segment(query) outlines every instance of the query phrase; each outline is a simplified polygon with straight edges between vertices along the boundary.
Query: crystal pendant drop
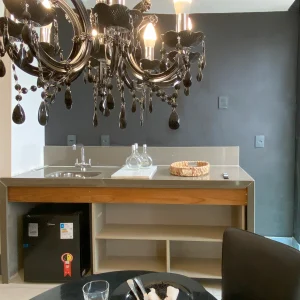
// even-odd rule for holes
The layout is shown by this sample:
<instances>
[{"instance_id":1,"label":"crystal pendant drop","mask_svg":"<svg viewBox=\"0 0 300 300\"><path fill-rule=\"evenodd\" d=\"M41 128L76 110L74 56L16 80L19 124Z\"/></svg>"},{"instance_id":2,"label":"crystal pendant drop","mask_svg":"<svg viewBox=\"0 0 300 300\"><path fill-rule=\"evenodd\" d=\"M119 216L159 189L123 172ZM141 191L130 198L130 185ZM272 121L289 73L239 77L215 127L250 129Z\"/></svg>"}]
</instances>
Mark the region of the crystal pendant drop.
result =
<instances>
[{"instance_id":1,"label":"crystal pendant drop","mask_svg":"<svg viewBox=\"0 0 300 300\"><path fill-rule=\"evenodd\" d=\"M149 104L149 112L152 113L153 111L153 104L152 99Z\"/></svg>"},{"instance_id":2,"label":"crystal pendant drop","mask_svg":"<svg viewBox=\"0 0 300 300\"><path fill-rule=\"evenodd\" d=\"M4 77L6 74L6 68L2 60L0 58L0 77Z\"/></svg>"},{"instance_id":3,"label":"crystal pendant drop","mask_svg":"<svg viewBox=\"0 0 300 300\"><path fill-rule=\"evenodd\" d=\"M114 100L113 95L109 93L107 96L107 107L109 110L113 110L115 106L115 104Z\"/></svg>"},{"instance_id":4,"label":"crystal pendant drop","mask_svg":"<svg viewBox=\"0 0 300 300\"><path fill-rule=\"evenodd\" d=\"M189 88L185 88L184 91L185 96L189 96L190 92Z\"/></svg>"},{"instance_id":5,"label":"crystal pendant drop","mask_svg":"<svg viewBox=\"0 0 300 300\"><path fill-rule=\"evenodd\" d=\"M104 102L103 98L100 102L99 107L100 112L103 114L105 109L104 108Z\"/></svg>"},{"instance_id":6,"label":"crystal pendant drop","mask_svg":"<svg viewBox=\"0 0 300 300\"><path fill-rule=\"evenodd\" d=\"M135 113L137 109L137 105L135 99L132 103L132 108L131 109L132 113Z\"/></svg>"},{"instance_id":7,"label":"crystal pendant drop","mask_svg":"<svg viewBox=\"0 0 300 300\"><path fill-rule=\"evenodd\" d=\"M93 117L93 126L96 127L98 126L98 121L97 110L95 109Z\"/></svg>"},{"instance_id":8,"label":"crystal pendant drop","mask_svg":"<svg viewBox=\"0 0 300 300\"><path fill-rule=\"evenodd\" d=\"M109 117L110 115L110 111L107 106L104 110L103 116L104 114L105 117Z\"/></svg>"},{"instance_id":9,"label":"crystal pendant drop","mask_svg":"<svg viewBox=\"0 0 300 300\"><path fill-rule=\"evenodd\" d=\"M67 109L70 110L72 108L72 104L73 104L71 91L69 87L68 87L65 92L65 104Z\"/></svg>"},{"instance_id":10,"label":"crystal pendant drop","mask_svg":"<svg viewBox=\"0 0 300 300\"><path fill-rule=\"evenodd\" d=\"M121 110L119 118L119 125L120 129L126 129L127 125L126 116L125 106L123 104L121 107Z\"/></svg>"},{"instance_id":11,"label":"crystal pendant drop","mask_svg":"<svg viewBox=\"0 0 300 300\"><path fill-rule=\"evenodd\" d=\"M12 119L14 123L19 125L24 123L26 118L25 113L21 105L18 103L15 107L12 114Z\"/></svg>"},{"instance_id":12,"label":"crystal pendant drop","mask_svg":"<svg viewBox=\"0 0 300 300\"><path fill-rule=\"evenodd\" d=\"M170 129L175 130L177 130L180 126L180 120L179 116L176 111L174 108L170 116L169 121L169 125Z\"/></svg>"},{"instance_id":13,"label":"crystal pendant drop","mask_svg":"<svg viewBox=\"0 0 300 300\"><path fill-rule=\"evenodd\" d=\"M197 76L197 81L200 82L201 82L203 78L203 74L202 71L199 71L198 75Z\"/></svg>"},{"instance_id":14,"label":"crystal pendant drop","mask_svg":"<svg viewBox=\"0 0 300 300\"><path fill-rule=\"evenodd\" d=\"M190 71L188 70L185 75L184 80L183 78L183 83L186 88L190 88L192 85L192 77Z\"/></svg>"},{"instance_id":15,"label":"crystal pendant drop","mask_svg":"<svg viewBox=\"0 0 300 300\"><path fill-rule=\"evenodd\" d=\"M40 125L45 126L48 124L49 116L49 110L47 104L46 105L45 101L42 101L39 108L38 113L38 121Z\"/></svg>"},{"instance_id":16,"label":"crystal pendant drop","mask_svg":"<svg viewBox=\"0 0 300 300\"><path fill-rule=\"evenodd\" d=\"M30 43L31 45L32 37L32 32L28 24L26 24L23 26L22 33L22 38L25 43L29 45Z\"/></svg>"}]
</instances>

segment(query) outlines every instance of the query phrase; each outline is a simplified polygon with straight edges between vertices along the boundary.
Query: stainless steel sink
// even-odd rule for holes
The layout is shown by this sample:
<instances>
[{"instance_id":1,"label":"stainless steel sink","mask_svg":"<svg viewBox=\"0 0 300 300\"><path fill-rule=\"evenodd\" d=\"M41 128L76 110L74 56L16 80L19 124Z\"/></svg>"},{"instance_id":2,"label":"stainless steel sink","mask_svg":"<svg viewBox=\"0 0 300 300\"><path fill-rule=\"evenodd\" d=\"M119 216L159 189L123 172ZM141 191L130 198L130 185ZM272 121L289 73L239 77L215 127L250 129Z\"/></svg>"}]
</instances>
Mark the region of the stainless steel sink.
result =
<instances>
[{"instance_id":1,"label":"stainless steel sink","mask_svg":"<svg viewBox=\"0 0 300 300\"><path fill-rule=\"evenodd\" d=\"M90 178L98 176L102 173L100 172L83 172L79 171L77 172L55 172L48 175L45 177L52 178L86 178Z\"/></svg>"}]
</instances>

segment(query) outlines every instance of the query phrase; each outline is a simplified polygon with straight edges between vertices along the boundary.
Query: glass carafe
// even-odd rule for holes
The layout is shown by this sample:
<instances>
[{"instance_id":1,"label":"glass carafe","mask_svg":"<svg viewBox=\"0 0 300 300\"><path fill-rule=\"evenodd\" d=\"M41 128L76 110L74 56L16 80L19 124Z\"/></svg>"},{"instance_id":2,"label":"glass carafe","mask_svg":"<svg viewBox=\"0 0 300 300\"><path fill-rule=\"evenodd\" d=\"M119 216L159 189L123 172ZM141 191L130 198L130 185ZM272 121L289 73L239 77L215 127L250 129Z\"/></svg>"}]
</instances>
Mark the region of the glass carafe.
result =
<instances>
[{"instance_id":1,"label":"glass carafe","mask_svg":"<svg viewBox=\"0 0 300 300\"><path fill-rule=\"evenodd\" d=\"M141 154L139 152L139 147L138 143L133 144L135 145L136 149L135 151L137 152L135 152L138 157L142 160Z\"/></svg>"},{"instance_id":2,"label":"glass carafe","mask_svg":"<svg viewBox=\"0 0 300 300\"><path fill-rule=\"evenodd\" d=\"M132 153L126 160L126 166L130 169L138 169L140 168L142 163L141 158L137 155L136 150L136 145L132 145Z\"/></svg>"},{"instance_id":3,"label":"glass carafe","mask_svg":"<svg viewBox=\"0 0 300 300\"><path fill-rule=\"evenodd\" d=\"M147 150L147 145L144 144L143 147L143 152L141 156L142 166L140 167L145 168L149 168L151 167L153 163L152 158L148 155Z\"/></svg>"}]
</instances>

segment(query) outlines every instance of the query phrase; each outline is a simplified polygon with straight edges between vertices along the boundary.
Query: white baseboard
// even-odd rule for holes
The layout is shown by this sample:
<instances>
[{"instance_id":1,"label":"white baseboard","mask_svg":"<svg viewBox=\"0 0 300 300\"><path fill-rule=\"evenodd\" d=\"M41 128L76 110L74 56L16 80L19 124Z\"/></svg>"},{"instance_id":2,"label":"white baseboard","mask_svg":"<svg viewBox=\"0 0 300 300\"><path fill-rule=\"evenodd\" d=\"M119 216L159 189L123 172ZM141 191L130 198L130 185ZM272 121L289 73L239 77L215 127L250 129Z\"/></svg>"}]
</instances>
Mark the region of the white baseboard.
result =
<instances>
[{"instance_id":1,"label":"white baseboard","mask_svg":"<svg viewBox=\"0 0 300 300\"><path fill-rule=\"evenodd\" d=\"M294 248L300 251L300 245L296 240L294 237L271 237L265 236L268 238L281 243L285 244Z\"/></svg>"}]
</instances>

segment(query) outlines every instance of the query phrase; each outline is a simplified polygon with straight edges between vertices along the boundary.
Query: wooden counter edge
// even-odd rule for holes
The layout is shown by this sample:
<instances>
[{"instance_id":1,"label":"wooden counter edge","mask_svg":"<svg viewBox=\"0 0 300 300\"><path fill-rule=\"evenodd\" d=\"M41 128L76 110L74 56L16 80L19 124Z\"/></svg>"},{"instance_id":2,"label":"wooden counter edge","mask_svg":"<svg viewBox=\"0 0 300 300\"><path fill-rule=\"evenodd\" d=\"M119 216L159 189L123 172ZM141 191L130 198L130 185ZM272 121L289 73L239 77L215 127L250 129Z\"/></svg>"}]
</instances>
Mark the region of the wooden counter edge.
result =
<instances>
[{"instance_id":1,"label":"wooden counter edge","mask_svg":"<svg viewBox=\"0 0 300 300\"><path fill-rule=\"evenodd\" d=\"M173 204L206 205L247 205L247 189L167 189L159 188L155 189L151 188L110 188L88 187L8 187L8 202L40 203L125 203L148 204Z\"/></svg>"}]
</instances>

